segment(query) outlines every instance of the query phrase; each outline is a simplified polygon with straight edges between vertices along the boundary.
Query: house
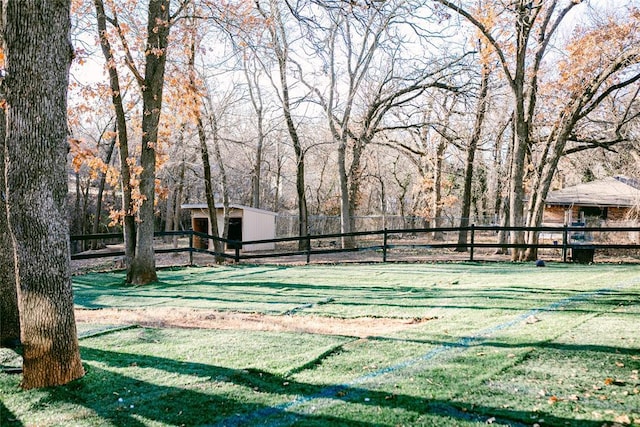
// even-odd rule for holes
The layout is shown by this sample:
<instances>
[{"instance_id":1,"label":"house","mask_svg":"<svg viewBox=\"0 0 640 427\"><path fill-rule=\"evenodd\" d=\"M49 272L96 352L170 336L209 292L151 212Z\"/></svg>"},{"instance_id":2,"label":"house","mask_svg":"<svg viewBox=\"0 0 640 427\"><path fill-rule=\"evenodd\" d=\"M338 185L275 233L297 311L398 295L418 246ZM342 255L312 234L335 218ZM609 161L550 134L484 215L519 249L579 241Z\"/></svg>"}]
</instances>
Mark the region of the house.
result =
<instances>
[{"instance_id":1,"label":"house","mask_svg":"<svg viewBox=\"0 0 640 427\"><path fill-rule=\"evenodd\" d=\"M275 219L278 213L234 204L229 206L229 222L228 239L239 241L267 240L275 238ZM209 222L209 212L207 204L182 204L182 208L190 211L193 231L212 235L212 228ZM246 244L242 245L241 249L245 251L271 250L275 249L275 243ZM224 207L220 204L216 204L216 212L218 224L218 230L222 231L224 224ZM212 249L212 240L207 244L206 240L197 238L194 245L203 249Z\"/></svg>"},{"instance_id":2,"label":"house","mask_svg":"<svg viewBox=\"0 0 640 427\"><path fill-rule=\"evenodd\" d=\"M640 181L622 176L614 176L603 179L581 184L550 192L546 198L543 219L544 225L554 225L578 223L584 224L587 219L596 220L597 224L588 225L600 225L603 221L616 222L624 221L629 219L629 214L640 206Z\"/></svg>"}]
</instances>

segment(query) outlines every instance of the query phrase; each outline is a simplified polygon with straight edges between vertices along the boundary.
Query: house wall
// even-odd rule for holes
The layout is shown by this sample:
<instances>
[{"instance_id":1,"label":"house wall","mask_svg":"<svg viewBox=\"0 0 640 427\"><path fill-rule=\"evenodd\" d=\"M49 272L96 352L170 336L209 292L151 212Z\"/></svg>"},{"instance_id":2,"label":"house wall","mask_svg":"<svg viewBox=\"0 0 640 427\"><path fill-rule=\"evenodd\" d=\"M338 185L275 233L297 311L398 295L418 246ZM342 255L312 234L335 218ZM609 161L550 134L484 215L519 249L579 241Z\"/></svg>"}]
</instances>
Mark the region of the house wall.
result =
<instances>
[{"instance_id":1,"label":"house wall","mask_svg":"<svg viewBox=\"0 0 640 427\"><path fill-rule=\"evenodd\" d=\"M563 206L551 205L545 207L543 214L543 218L542 223L546 225L564 225L565 221L565 212L566 208Z\"/></svg>"},{"instance_id":2,"label":"house wall","mask_svg":"<svg viewBox=\"0 0 640 427\"><path fill-rule=\"evenodd\" d=\"M575 205L571 207L555 205L549 205L545 207L543 215L543 224L548 225L564 225L566 221L578 221L580 217L580 210L581 206ZM630 209L626 207L607 207L607 222L617 222L626 220L626 216ZM567 215L570 210L570 217Z\"/></svg>"},{"instance_id":3,"label":"house wall","mask_svg":"<svg viewBox=\"0 0 640 427\"><path fill-rule=\"evenodd\" d=\"M629 208L617 207L611 207L608 209L608 213L607 220L610 221L625 221L626 217L630 210Z\"/></svg>"}]
</instances>

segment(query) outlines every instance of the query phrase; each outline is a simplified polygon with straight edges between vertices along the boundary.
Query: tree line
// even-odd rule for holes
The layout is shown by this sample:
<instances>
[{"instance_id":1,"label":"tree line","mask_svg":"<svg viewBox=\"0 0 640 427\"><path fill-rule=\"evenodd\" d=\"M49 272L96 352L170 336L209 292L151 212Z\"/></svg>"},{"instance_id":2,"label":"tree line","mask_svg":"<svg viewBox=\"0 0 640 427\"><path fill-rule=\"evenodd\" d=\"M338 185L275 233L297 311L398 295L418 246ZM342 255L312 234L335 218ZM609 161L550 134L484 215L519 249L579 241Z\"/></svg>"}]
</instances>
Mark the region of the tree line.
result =
<instances>
[{"instance_id":1,"label":"tree line","mask_svg":"<svg viewBox=\"0 0 640 427\"><path fill-rule=\"evenodd\" d=\"M491 216L510 226L540 226L547 192L568 183L614 173L637 175L640 9L636 0L612 7L598 0L455 0L331 0L238 0L223 2L204 0L75 0L67 5L74 51L70 74L68 115L65 119L70 151L64 163L43 151L37 160L25 155L24 162L68 164L70 226L73 234L93 233L120 226L124 233L128 284L145 284L157 280L153 250L153 231L159 227L171 230L181 227L181 203L207 201L214 233L225 237L229 221L218 231L215 204L239 203L298 215L299 235L309 232L309 215L339 215L342 233L355 231L354 217L363 214L390 214L427 217L436 228L444 216L456 217L464 228L474 217ZM502 238L516 244L537 242L537 233L514 232ZM11 62L7 60L4 96L10 113ZM536 259L535 250L512 249L513 260ZM12 248L17 242L34 237L3 234L3 247ZM11 209L21 209L7 202L7 216L0 229L13 231ZM14 185L11 161L5 161L7 195ZM3 30L5 58L10 58L10 25ZM6 156L14 145L7 117ZM347 249L356 243L347 237L340 244ZM39 64L61 59L41 57ZM28 209L46 209L37 203ZM27 3L43 7L44 1Z\"/></svg>"},{"instance_id":2,"label":"tree line","mask_svg":"<svg viewBox=\"0 0 640 427\"><path fill-rule=\"evenodd\" d=\"M76 206L86 206L90 188L108 186L122 192L108 222L121 224L127 237L128 281L142 284L155 279L150 237L154 226L175 229L181 225L179 207L183 202L234 203L298 214L299 235L307 235L309 215L340 215L342 233L354 232L354 218L360 214L420 215L429 218L435 227L444 215L455 216L463 227L475 216L499 217L503 225L540 225L546 194L564 183L612 173L633 173L637 151L638 34L639 12L633 1L614 9L595 1L519 1L511 2L415 0L340 2L266 0L229 2L185 1L158 5L161 16L137 2L79 2L75 30L79 40L98 38L102 51L87 46L82 52L83 62L106 64L107 74L90 82L80 79L72 85L78 107L72 119L77 177ZM78 209L74 227L80 232L90 231L86 223L100 224L100 209ZM535 243L536 233L511 233L511 243ZM513 250L513 260L535 259L535 251ZM165 79L146 74L148 70L163 70ZM73 68L79 76L88 73L86 64ZM341 244L348 248L356 243L347 237ZM210 224L217 226L214 208ZM120 156L111 156L116 143ZM226 228L213 231L224 237Z\"/></svg>"}]
</instances>

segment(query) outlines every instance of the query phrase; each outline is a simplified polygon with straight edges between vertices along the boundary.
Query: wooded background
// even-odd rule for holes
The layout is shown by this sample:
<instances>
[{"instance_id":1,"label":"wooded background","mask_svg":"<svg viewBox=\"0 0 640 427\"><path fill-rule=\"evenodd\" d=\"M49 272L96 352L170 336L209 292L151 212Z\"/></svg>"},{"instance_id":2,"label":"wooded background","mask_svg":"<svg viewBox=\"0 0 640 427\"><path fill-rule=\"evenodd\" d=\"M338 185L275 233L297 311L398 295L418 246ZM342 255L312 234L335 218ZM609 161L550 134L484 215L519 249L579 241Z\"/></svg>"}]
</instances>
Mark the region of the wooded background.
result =
<instances>
[{"instance_id":1,"label":"wooded background","mask_svg":"<svg viewBox=\"0 0 640 427\"><path fill-rule=\"evenodd\" d=\"M130 219L132 227L152 221L156 229L177 230L190 225L179 205L206 201L207 191L216 203L236 203L294 216L301 236L309 231L308 216L339 216L341 232L355 231L355 217L390 216L419 220L430 226L498 223L515 226L540 224L544 198L550 190L615 174L638 177L640 18L639 1L368 0L151 1L147 2L99 0L75 2L72 10L75 59L71 73L70 128L73 135L70 168L72 235L112 231ZM165 74L152 76L149 63L166 58ZM146 204L153 207L152 213L141 213ZM536 239L522 234L514 239Z\"/></svg>"}]
</instances>

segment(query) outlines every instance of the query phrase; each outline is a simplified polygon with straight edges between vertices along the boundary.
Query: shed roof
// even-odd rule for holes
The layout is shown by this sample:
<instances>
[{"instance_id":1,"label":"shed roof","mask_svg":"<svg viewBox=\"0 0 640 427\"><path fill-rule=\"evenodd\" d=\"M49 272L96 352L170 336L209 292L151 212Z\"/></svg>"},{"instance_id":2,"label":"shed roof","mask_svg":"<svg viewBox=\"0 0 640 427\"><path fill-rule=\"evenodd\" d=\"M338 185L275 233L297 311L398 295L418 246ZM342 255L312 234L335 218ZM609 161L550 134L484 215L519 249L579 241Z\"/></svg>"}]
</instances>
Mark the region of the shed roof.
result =
<instances>
[{"instance_id":1,"label":"shed roof","mask_svg":"<svg viewBox=\"0 0 640 427\"><path fill-rule=\"evenodd\" d=\"M631 207L640 204L640 183L636 180L623 176L614 176L554 191L550 192L545 200L546 204L553 205L570 205L593 206L600 206Z\"/></svg>"},{"instance_id":2,"label":"shed roof","mask_svg":"<svg viewBox=\"0 0 640 427\"><path fill-rule=\"evenodd\" d=\"M229 207L233 209L237 209L247 211L268 215L276 216L279 215L275 212L246 206L237 204L230 204ZM189 204L182 204L181 207L183 209L195 210L196 209L202 209L207 210L209 206L205 203L193 203ZM216 209L222 209L225 207L221 204L216 202Z\"/></svg>"}]
</instances>

